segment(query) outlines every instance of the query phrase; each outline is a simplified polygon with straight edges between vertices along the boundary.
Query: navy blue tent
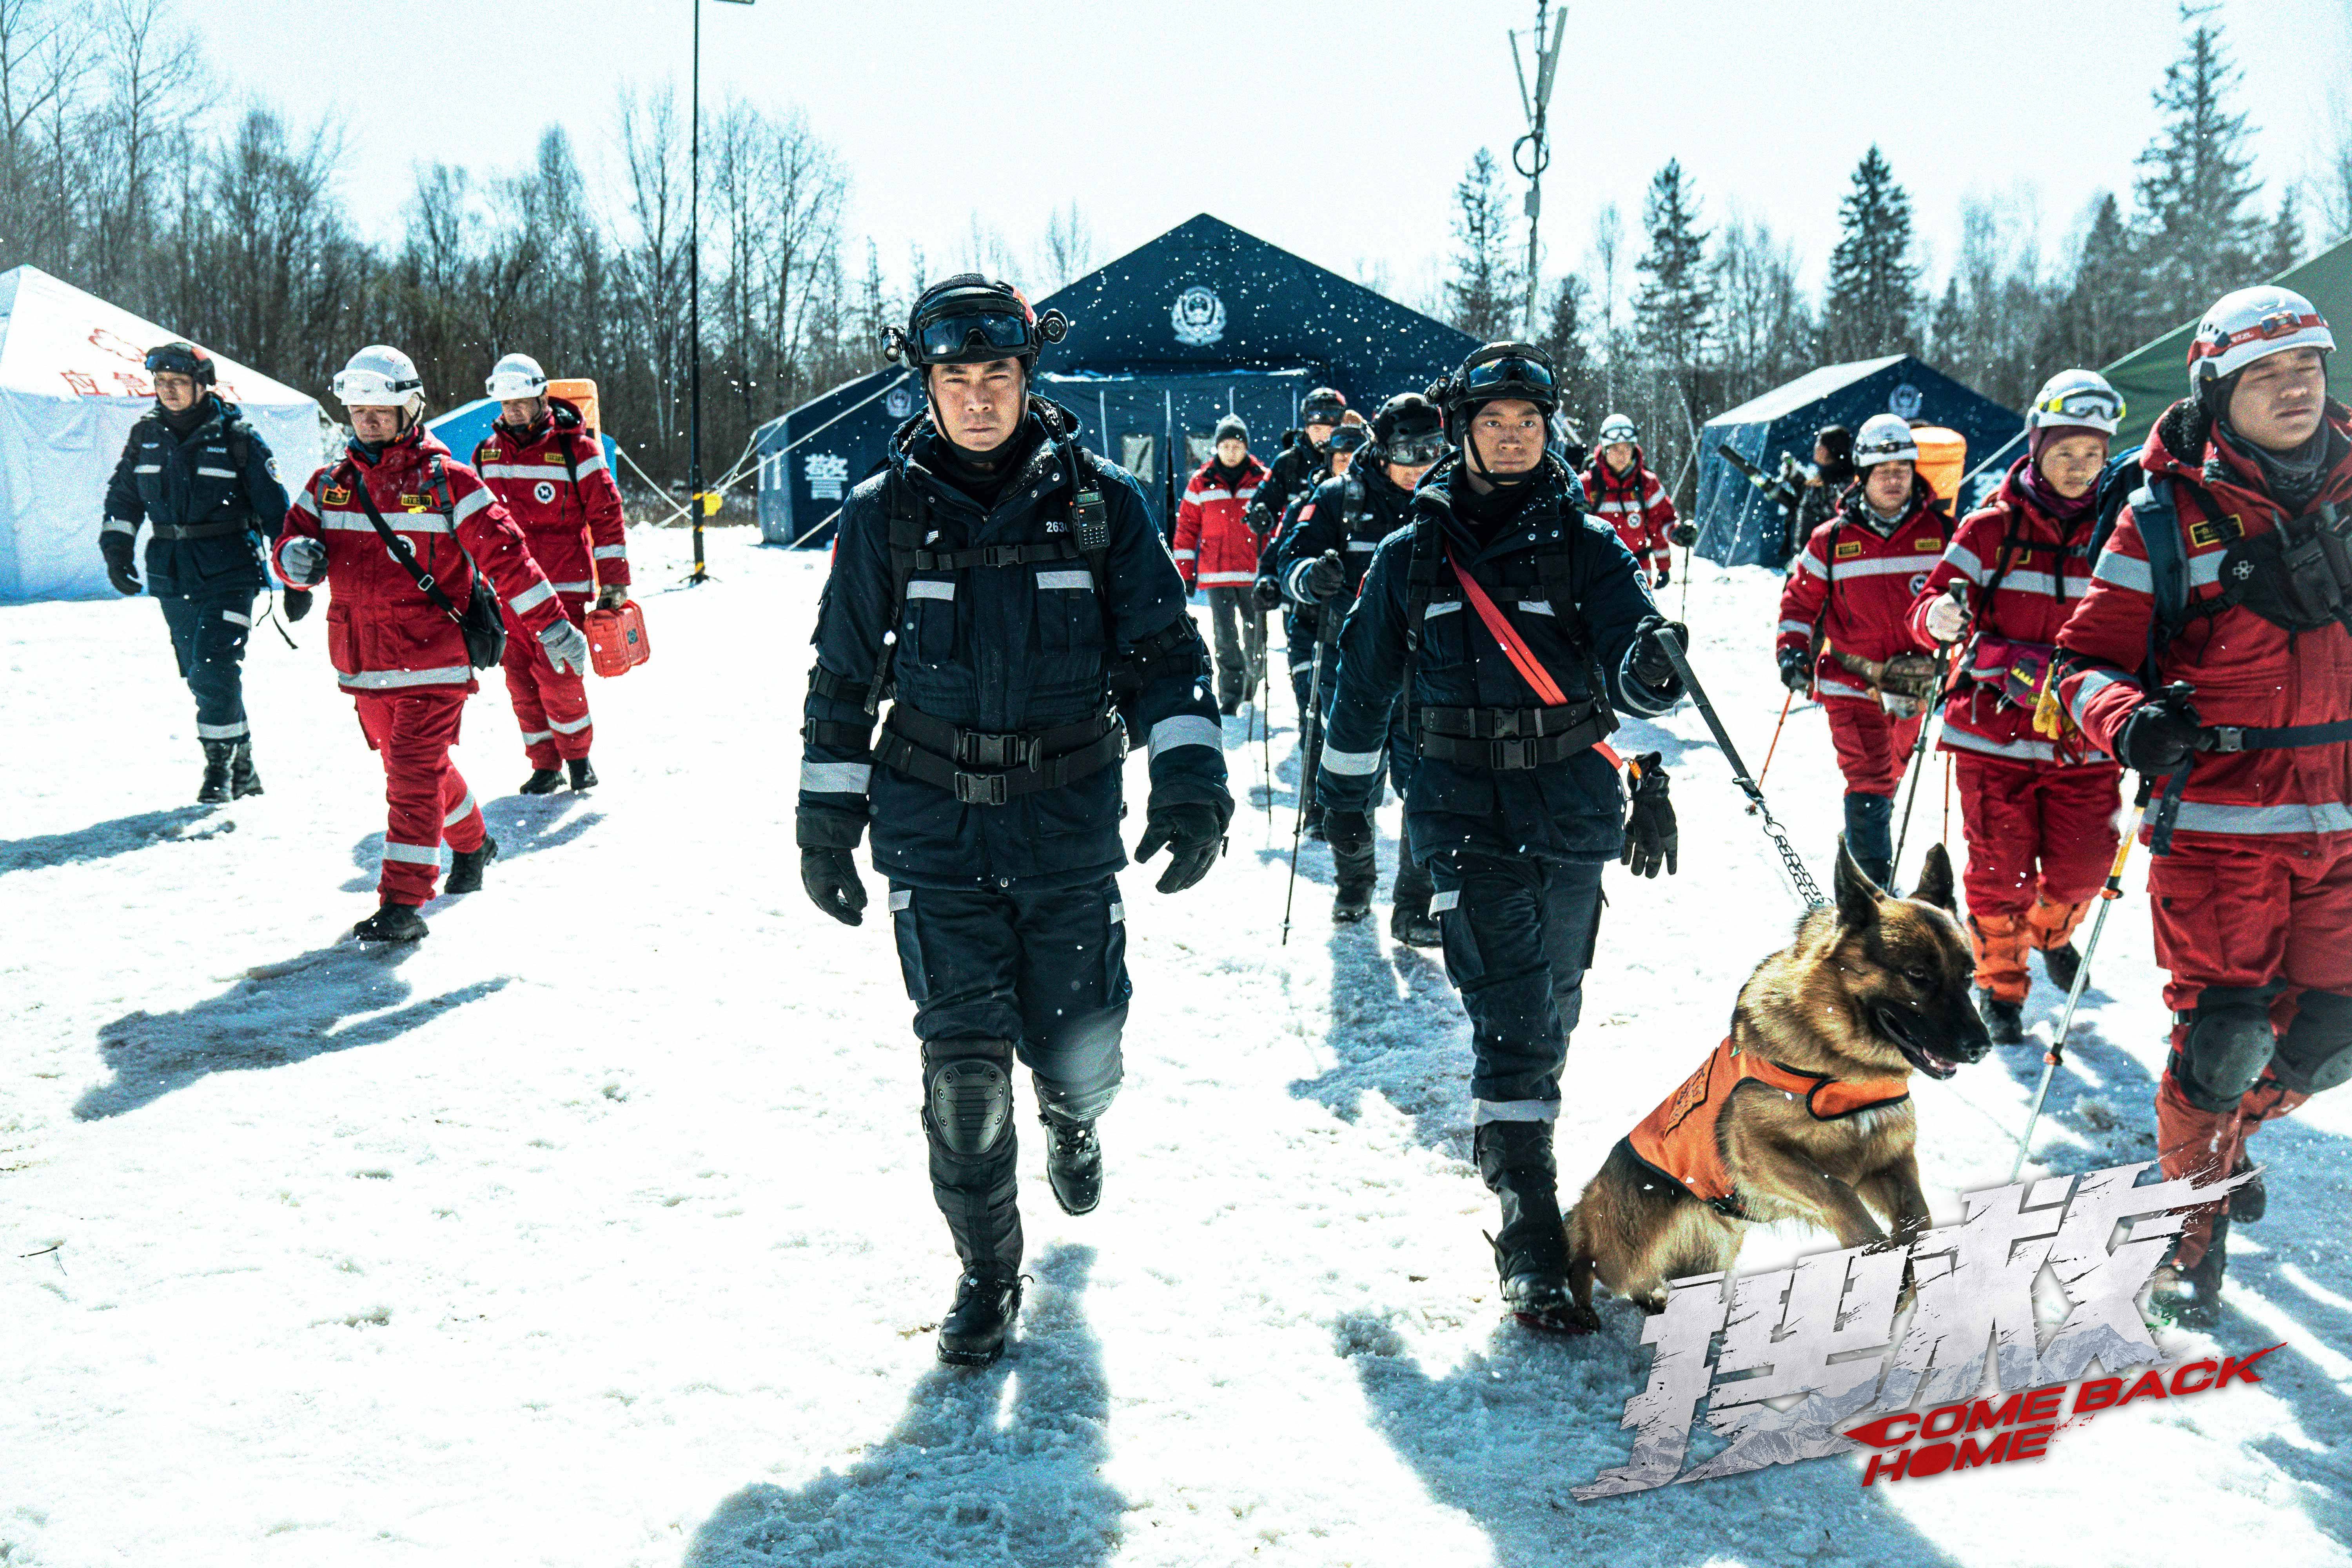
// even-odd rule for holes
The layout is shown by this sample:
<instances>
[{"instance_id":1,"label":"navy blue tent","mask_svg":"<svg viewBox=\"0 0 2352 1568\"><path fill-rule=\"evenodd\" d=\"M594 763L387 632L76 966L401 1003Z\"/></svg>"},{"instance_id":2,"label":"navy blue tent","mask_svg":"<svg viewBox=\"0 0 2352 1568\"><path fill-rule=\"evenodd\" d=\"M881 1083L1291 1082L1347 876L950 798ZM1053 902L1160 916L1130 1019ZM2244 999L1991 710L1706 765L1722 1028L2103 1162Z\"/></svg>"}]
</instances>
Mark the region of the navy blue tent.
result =
<instances>
[{"instance_id":1,"label":"navy blue tent","mask_svg":"<svg viewBox=\"0 0 2352 1568\"><path fill-rule=\"evenodd\" d=\"M496 399L483 398L471 401L427 422L427 428L446 445L459 461L470 463L477 447L487 437L500 411L501 405ZM617 473L614 440L608 435L600 435L608 467Z\"/></svg>"},{"instance_id":2,"label":"navy blue tent","mask_svg":"<svg viewBox=\"0 0 2352 1568\"><path fill-rule=\"evenodd\" d=\"M1250 425L1253 450L1270 460L1307 391L1328 384L1368 412L1391 394L1421 389L1477 345L1470 336L1203 214L1037 302L1061 309L1073 321L1068 336L1041 357L1039 392L1075 411L1088 445L1137 474L1162 526L1189 472L1207 457L1215 420L1234 412ZM767 542L824 544L842 497L882 458L889 433L919 405L918 387L900 367L889 366L842 385L772 421L758 433L760 518Z\"/></svg>"},{"instance_id":3,"label":"navy blue tent","mask_svg":"<svg viewBox=\"0 0 2352 1568\"><path fill-rule=\"evenodd\" d=\"M1778 560L1767 541L1778 541L1782 525L1781 512L1721 456L1717 448L1725 443L1769 474L1778 472L1783 452L1810 464L1816 431L1833 423L1855 431L1871 416L1889 411L1914 423L1950 427L1967 439L1969 468L1974 469L2023 431L2022 417L1906 353L1822 367L1708 420L1702 432L1696 500L1700 534L1696 552L1726 566ZM1964 507L2005 469L2005 461L1990 467L1962 499Z\"/></svg>"}]
</instances>

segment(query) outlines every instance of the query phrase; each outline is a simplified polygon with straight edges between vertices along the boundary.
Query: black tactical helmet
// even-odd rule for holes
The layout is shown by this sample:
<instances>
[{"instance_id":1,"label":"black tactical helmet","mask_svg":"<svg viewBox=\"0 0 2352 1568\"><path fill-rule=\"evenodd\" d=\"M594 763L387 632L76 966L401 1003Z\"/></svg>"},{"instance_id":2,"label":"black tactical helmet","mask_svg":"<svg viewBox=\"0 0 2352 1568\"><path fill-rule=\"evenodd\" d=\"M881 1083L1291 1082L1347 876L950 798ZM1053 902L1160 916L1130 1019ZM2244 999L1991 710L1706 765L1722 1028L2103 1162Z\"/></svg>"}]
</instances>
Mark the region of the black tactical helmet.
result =
<instances>
[{"instance_id":1,"label":"black tactical helmet","mask_svg":"<svg viewBox=\"0 0 2352 1568\"><path fill-rule=\"evenodd\" d=\"M906 328L885 328L881 337L885 357L924 370L935 364L983 363L1008 357L1020 359L1025 374L1033 374L1043 345L1063 340L1069 323L1058 310L1048 310L1041 318L1013 284L966 272L931 285L916 300Z\"/></svg>"},{"instance_id":2,"label":"black tactical helmet","mask_svg":"<svg viewBox=\"0 0 2352 1568\"><path fill-rule=\"evenodd\" d=\"M1301 405L1300 418L1302 426L1320 424L1337 426L1349 406L1345 397L1337 390L1327 386L1316 388L1306 396Z\"/></svg>"},{"instance_id":3,"label":"black tactical helmet","mask_svg":"<svg viewBox=\"0 0 2352 1568\"><path fill-rule=\"evenodd\" d=\"M1444 416L1439 409L1421 394L1409 392L1394 395L1382 404L1372 421L1374 436L1387 461L1406 467L1419 467L1435 462L1447 447Z\"/></svg>"},{"instance_id":4,"label":"black tactical helmet","mask_svg":"<svg viewBox=\"0 0 2352 1568\"><path fill-rule=\"evenodd\" d=\"M211 356L192 343L183 341L173 341L151 349L145 357L144 367L151 375L159 373L189 375L199 388L214 386L216 377L216 369Z\"/></svg>"},{"instance_id":5,"label":"black tactical helmet","mask_svg":"<svg viewBox=\"0 0 2352 1568\"><path fill-rule=\"evenodd\" d=\"M1433 385L1428 396L1444 410L1446 437L1458 444L1465 439L1469 416L1489 402L1516 399L1532 403L1547 418L1558 409L1559 399L1557 373L1549 358L1533 345L1516 342L1491 342L1470 353L1459 370Z\"/></svg>"}]
</instances>

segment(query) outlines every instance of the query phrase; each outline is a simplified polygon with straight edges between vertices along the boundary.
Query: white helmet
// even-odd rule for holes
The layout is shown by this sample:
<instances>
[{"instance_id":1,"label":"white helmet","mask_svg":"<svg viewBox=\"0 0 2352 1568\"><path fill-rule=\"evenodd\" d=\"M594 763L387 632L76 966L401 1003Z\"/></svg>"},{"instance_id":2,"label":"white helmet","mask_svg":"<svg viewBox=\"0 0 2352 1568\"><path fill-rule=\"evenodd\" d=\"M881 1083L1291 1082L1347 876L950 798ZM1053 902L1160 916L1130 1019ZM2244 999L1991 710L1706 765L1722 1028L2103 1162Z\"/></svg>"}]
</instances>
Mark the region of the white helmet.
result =
<instances>
[{"instance_id":1,"label":"white helmet","mask_svg":"<svg viewBox=\"0 0 2352 1568\"><path fill-rule=\"evenodd\" d=\"M1604 420L1598 432L1598 442L1601 447L1621 443L1631 445L1638 442L1637 428L1630 417L1621 413L1612 413Z\"/></svg>"},{"instance_id":2,"label":"white helmet","mask_svg":"<svg viewBox=\"0 0 2352 1568\"><path fill-rule=\"evenodd\" d=\"M1916 461L1919 455L1917 444L1906 421L1890 412L1874 415L1863 425L1853 442L1852 462L1858 470L1889 461Z\"/></svg>"},{"instance_id":3,"label":"white helmet","mask_svg":"<svg viewBox=\"0 0 2352 1568\"><path fill-rule=\"evenodd\" d=\"M2231 291L2214 302L2200 321L2189 348L2188 363L2191 385L2230 378L2257 360L2280 353L2306 348L2328 352L2336 346L2326 321L2305 297L2290 289L2267 285Z\"/></svg>"},{"instance_id":4,"label":"white helmet","mask_svg":"<svg viewBox=\"0 0 2352 1568\"><path fill-rule=\"evenodd\" d=\"M489 397L502 401L543 397L547 391L547 377L538 362L530 356L518 353L506 355L495 364L485 384L485 391Z\"/></svg>"},{"instance_id":5,"label":"white helmet","mask_svg":"<svg viewBox=\"0 0 2352 1568\"><path fill-rule=\"evenodd\" d=\"M2077 368L2062 371L2049 379L2037 395L2026 418L2029 430L2050 426L2078 426L2114 436L2127 411L2124 400L2110 383L2096 371Z\"/></svg>"},{"instance_id":6,"label":"white helmet","mask_svg":"<svg viewBox=\"0 0 2352 1568\"><path fill-rule=\"evenodd\" d=\"M412 416L421 414L424 404L421 378L411 357L394 347L379 344L362 348L333 378L331 394L347 407L388 406L400 408Z\"/></svg>"}]
</instances>

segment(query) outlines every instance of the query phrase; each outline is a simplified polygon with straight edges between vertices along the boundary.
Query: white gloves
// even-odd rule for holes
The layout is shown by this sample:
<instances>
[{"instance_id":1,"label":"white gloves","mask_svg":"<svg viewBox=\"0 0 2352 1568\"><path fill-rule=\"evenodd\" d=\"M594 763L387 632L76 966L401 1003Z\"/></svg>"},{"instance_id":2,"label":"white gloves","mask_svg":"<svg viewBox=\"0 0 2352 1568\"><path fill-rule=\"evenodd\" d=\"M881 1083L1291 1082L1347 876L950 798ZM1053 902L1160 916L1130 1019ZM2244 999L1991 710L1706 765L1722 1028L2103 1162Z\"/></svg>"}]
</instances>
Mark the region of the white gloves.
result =
<instances>
[{"instance_id":1,"label":"white gloves","mask_svg":"<svg viewBox=\"0 0 2352 1568\"><path fill-rule=\"evenodd\" d=\"M298 535L282 546L278 552L280 570L288 584L298 588L311 588L322 580L325 574L327 555L326 547L320 540L306 535Z\"/></svg>"},{"instance_id":2,"label":"white gloves","mask_svg":"<svg viewBox=\"0 0 2352 1568\"><path fill-rule=\"evenodd\" d=\"M1929 635L1941 643L1948 644L1958 640L1965 628L1966 613L1959 600L1948 594L1937 599L1928 608L1925 623Z\"/></svg>"},{"instance_id":3,"label":"white gloves","mask_svg":"<svg viewBox=\"0 0 2352 1568\"><path fill-rule=\"evenodd\" d=\"M585 674L589 665L590 650L588 640L582 630L566 619L559 619L540 634L540 638L551 664L559 673Z\"/></svg>"}]
</instances>

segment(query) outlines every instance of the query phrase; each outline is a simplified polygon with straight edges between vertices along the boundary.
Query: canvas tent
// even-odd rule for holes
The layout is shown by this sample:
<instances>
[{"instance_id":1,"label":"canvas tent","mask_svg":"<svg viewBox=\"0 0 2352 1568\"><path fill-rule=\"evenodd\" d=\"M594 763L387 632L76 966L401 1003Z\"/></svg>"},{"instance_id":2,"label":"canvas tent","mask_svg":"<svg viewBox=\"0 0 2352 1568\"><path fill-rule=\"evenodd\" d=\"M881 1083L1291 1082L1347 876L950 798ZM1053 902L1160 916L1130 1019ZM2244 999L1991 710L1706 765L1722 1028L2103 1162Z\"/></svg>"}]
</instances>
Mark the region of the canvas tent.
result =
<instances>
[{"instance_id":1,"label":"canvas tent","mask_svg":"<svg viewBox=\"0 0 2352 1568\"><path fill-rule=\"evenodd\" d=\"M1727 566L1778 559L1766 546L1782 528L1781 512L1719 454L1725 443L1767 473L1777 472L1783 452L1810 463L1816 430L1835 423L1855 430L1871 416L1889 411L1909 421L1948 427L1967 438L1970 468L2022 430L2022 417L1906 353L1822 367L1708 420L1701 435L1696 504L1699 553Z\"/></svg>"},{"instance_id":2,"label":"canvas tent","mask_svg":"<svg viewBox=\"0 0 2352 1568\"><path fill-rule=\"evenodd\" d=\"M1037 303L1061 309L1073 322L1067 337L1041 356L1039 392L1075 411L1087 444L1135 472L1162 525L1189 471L1205 458L1216 418L1232 411L1249 423L1254 450L1270 460L1304 394L1319 384L1332 384L1366 413L1397 391L1420 391L1477 345L1469 336L1209 216L1201 214ZM919 406L919 388L899 366L885 366L787 413L758 432L760 517L764 539L774 543L828 542L827 517L883 456L889 433Z\"/></svg>"},{"instance_id":3,"label":"canvas tent","mask_svg":"<svg viewBox=\"0 0 2352 1568\"><path fill-rule=\"evenodd\" d=\"M447 446L458 461L470 463L476 447L488 436L500 411L499 401L485 397L465 404L426 422L428 429ZM609 469L617 473L613 437L599 432Z\"/></svg>"},{"instance_id":4,"label":"canvas tent","mask_svg":"<svg viewBox=\"0 0 2352 1568\"><path fill-rule=\"evenodd\" d=\"M113 596L97 545L105 489L133 424L153 403L142 364L148 349L179 336L27 265L0 275L0 603ZM236 405L268 444L289 489L307 479L320 459L320 428L316 401L242 364L216 355L219 395Z\"/></svg>"},{"instance_id":5,"label":"canvas tent","mask_svg":"<svg viewBox=\"0 0 2352 1568\"><path fill-rule=\"evenodd\" d=\"M2188 394L2187 349L2196 323L2192 319L2108 366L2104 373L2126 400L2126 418L2115 441L2118 452L2141 445L2163 409ZM2342 350L2352 350L2352 238L2269 280L2305 295L2329 321ZM2339 352L2329 356L2329 394L2339 402L2352 403L2352 353Z\"/></svg>"}]
</instances>

